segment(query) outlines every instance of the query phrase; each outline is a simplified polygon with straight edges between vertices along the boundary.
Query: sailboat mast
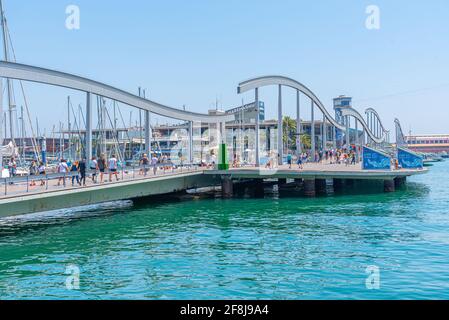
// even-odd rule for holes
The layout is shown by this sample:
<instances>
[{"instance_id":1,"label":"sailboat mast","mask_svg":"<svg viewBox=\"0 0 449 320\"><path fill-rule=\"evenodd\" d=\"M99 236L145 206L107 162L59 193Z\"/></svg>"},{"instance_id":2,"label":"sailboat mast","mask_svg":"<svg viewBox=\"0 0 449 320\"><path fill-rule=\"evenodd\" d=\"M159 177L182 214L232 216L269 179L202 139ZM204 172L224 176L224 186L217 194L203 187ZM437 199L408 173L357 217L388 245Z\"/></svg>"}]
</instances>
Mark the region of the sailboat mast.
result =
<instances>
[{"instance_id":1,"label":"sailboat mast","mask_svg":"<svg viewBox=\"0 0 449 320\"><path fill-rule=\"evenodd\" d=\"M12 95L12 84L11 80L7 77L7 92L9 107L9 114L10 130L10 134L11 140L15 145L15 139L14 122L13 117L14 119L14 112L15 106ZM4 57L4 61L10 61L9 56L8 42L6 17L5 16L3 6L3 2L4 1L0 0L1 20L3 35L3 43Z\"/></svg>"},{"instance_id":2,"label":"sailboat mast","mask_svg":"<svg viewBox=\"0 0 449 320\"><path fill-rule=\"evenodd\" d=\"M20 120L21 120L20 124L21 128L21 139L22 153L23 161L25 161L26 153L25 146L26 148L25 141L25 128L24 113L24 109L22 105L20 110L21 112L21 116Z\"/></svg>"},{"instance_id":3,"label":"sailboat mast","mask_svg":"<svg viewBox=\"0 0 449 320\"><path fill-rule=\"evenodd\" d=\"M3 156L1 148L2 148L3 144L3 138L4 138L2 130L3 130L3 82L1 78L0 80L0 176L1 178L2 174L1 170L3 170ZM6 136L6 131L5 134Z\"/></svg>"},{"instance_id":4,"label":"sailboat mast","mask_svg":"<svg viewBox=\"0 0 449 320\"><path fill-rule=\"evenodd\" d=\"M69 142L68 151L68 157L71 161L72 157L71 142L72 135L71 134L71 128L72 130L71 122L70 111L71 99L69 95L67 98L67 107L68 125L68 138Z\"/></svg>"}]
</instances>

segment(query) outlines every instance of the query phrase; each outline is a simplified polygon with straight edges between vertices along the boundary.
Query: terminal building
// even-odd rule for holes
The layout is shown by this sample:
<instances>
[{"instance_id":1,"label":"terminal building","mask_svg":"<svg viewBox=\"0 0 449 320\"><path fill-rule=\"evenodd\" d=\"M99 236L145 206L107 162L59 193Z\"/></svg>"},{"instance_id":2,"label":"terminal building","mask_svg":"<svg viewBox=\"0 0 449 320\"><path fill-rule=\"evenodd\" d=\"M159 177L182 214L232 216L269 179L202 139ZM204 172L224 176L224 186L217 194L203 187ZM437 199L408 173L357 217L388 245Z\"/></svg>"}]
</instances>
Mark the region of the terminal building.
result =
<instances>
[{"instance_id":1,"label":"terminal building","mask_svg":"<svg viewBox=\"0 0 449 320\"><path fill-rule=\"evenodd\" d=\"M439 135L414 135L406 136L405 138L408 148L416 152L431 153L449 153L449 134L441 134Z\"/></svg>"}]
</instances>

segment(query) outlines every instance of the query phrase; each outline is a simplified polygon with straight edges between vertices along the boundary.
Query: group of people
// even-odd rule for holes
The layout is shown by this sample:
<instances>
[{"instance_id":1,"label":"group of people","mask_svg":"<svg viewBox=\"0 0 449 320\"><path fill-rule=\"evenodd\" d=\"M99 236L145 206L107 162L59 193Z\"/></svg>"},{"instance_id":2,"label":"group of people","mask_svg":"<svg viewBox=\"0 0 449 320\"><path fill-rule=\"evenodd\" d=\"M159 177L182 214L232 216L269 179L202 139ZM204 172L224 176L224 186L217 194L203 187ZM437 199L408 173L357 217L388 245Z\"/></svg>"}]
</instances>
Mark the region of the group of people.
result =
<instances>
[{"instance_id":1,"label":"group of people","mask_svg":"<svg viewBox=\"0 0 449 320\"><path fill-rule=\"evenodd\" d=\"M92 158L89 163L85 157L78 161L72 161L64 159L60 159L59 163L57 164L56 171L59 175L57 186L61 186L61 182L65 187L67 178L72 181L71 182L72 187L76 184L80 186L86 186L87 173L88 167L91 172L91 178L93 183L98 183L98 178L100 179L100 183L103 183L106 172L109 174L109 181L112 182L112 177L115 176L116 181L119 181L118 173L119 169L119 162L114 154L107 161L105 155L102 154L99 158L95 157ZM44 163L33 160L29 167L29 174L31 177L38 176L45 176L47 173L47 169ZM16 172L12 171L18 167L12 163L9 167L10 169L10 177L14 177ZM29 186L36 186L36 179L32 179ZM44 177L40 181L40 185L43 186L46 184Z\"/></svg>"},{"instance_id":2,"label":"group of people","mask_svg":"<svg viewBox=\"0 0 449 320\"><path fill-rule=\"evenodd\" d=\"M40 176L43 178L41 179L40 180L40 185L43 186L46 184L45 179L42 177L46 175L46 168L45 164L41 161L32 160L29 170L30 174L31 177L36 176ZM32 179L30 185L31 186L36 186L36 180Z\"/></svg>"},{"instance_id":3,"label":"group of people","mask_svg":"<svg viewBox=\"0 0 449 320\"><path fill-rule=\"evenodd\" d=\"M71 180L71 185L75 187L75 183L80 186L86 186L87 174L89 170L92 183L103 183L105 179L105 175L109 175L109 183L114 179L119 182L119 170L123 167L121 163L113 153L109 159L102 153L98 158L94 156L89 162L85 157L78 161L72 161L61 158L56 167L56 172L59 174L57 186L66 185L67 179ZM139 174L146 176L151 167L155 176L159 167L164 168L164 163L168 168L170 160L165 154L158 158L155 153L149 158L147 154L143 154L139 162L140 168ZM46 180L43 176L45 176L49 170L42 161L32 160L29 166L29 177L41 176L43 179L31 179L30 186L37 186L36 181L40 181L40 186L46 186ZM13 177L17 176L17 163L15 158L11 157L6 168L9 173L9 177ZM51 170L52 174L55 171Z\"/></svg>"},{"instance_id":4,"label":"group of people","mask_svg":"<svg viewBox=\"0 0 449 320\"><path fill-rule=\"evenodd\" d=\"M123 167L121 163L113 153L108 160L104 154L101 154L99 158L94 156L88 163L84 157L81 161L76 161L70 164L64 159L59 162L57 172L61 174L71 174L71 183L73 187L76 183L81 186L86 186L86 173L88 167L91 174L92 183L96 184L104 182L106 173L109 177L108 181L112 182L115 177L115 181L119 181L119 170ZM150 159L147 154L143 154L139 162L140 168L139 175L147 175L147 174L151 167L155 176L160 165L164 166L165 163L168 167L169 160L168 157L164 155L158 158L154 153ZM58 185L59 186L61 182L65 180L65 176L59 178Z\"/></svg>"},{"instance_id":5,"label":"group of people","mask_svg":"<svg viewBox=\"0 0 449 320\"><path fill-rule=\"evenodd\" d=\"M154 153L150 159L147 154L143 154L139 162L139 164L141 167L139 173L139 175L144 175L146 176L151 166L153 169L153 174L155 175L157 174L158 164L167 164L168 162L168 157L164 155L160 158L158 158Z\"/></svg>"},{"instance_id":6,"label":"group of people","mask_svg":"<svg viewBox=\"0 0 449 320\"><path fill-rule=\"evenodd\" d=\"M325 154L325 160L326 162L330 162L330 164L344 164L347 166L351 165L355 165L357 162L357 153L355 149L351 148L349 150L347 149L342 149L326 151Z\"/></svg>"},{"instance_id":7,"label":"group of people","mask_svg":"<svg viewBox=\"0 0 449 320\"><path fill-rule=\"evenodd\" d=\"M33 160L30 165L29 170L29 175L33 177L34 176L44 176L46 173L46 169L45 164L41 161L39 161ZM8 177L12 178L16 177L18 173L17 170L18 169L17 162L15 157L11 157L8 162L6 166L5 165L4 170L7 170L7 175L4 176L10 176ZM33 178L29 186L36 186L36 182ZM45 180L42 178L40 181L41 186L45 185ZM11 181L10 184L14 184Z\"/></svg>"},{"instance_id":8,"label":"group of people","mask_svg":"<svg viewBox=\"0 0 449 320\"><path fill-rule=\"evenodd\" d=\"M296 157L296 163L299 169L303 169L305 164L310 161L317 163L340 164L345 164L346 166L353 165L357 164L357 151L353 148L348 149L325 150L327 151L320 150L315 152L312 158L311 153L303 152ZM266 168L270 169L274 167L275 157L269 156L267 161L265 167ZM291 170L294 160L293 155L289 153L286 157L286 160L289 167ZM278 164L280 161L278 153Z\"/></svg>"},{"instance_id":9,"label":"group of people","mask_svg":"<svg viewBox=\"0 0 449 320\"><path fill-rule=\"evenodd\" d=\"M66 159L61 159L57 167L57 172L60 174L64 174L64 176L60 176L58 180L58 186L62 185L61 184L62 180L65 186L66 174L72 173L71 183L73 187L76 179L77 184L81 186L86 186L86 171L87 167L85 158L81 159L83 160L72 162L74 163L68 163Z\"/></svg>"}]
</instances>

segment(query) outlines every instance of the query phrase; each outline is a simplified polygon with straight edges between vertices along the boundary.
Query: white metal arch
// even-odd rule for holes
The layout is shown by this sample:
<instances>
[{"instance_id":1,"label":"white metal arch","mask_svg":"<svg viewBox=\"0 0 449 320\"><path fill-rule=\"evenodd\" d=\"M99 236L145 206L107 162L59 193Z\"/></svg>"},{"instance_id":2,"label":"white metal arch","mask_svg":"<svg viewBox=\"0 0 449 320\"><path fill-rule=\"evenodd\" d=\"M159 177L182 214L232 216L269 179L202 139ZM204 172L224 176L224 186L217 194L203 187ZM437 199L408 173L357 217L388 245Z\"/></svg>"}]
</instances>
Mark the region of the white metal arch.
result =
<instances>
[{"instance_id":1,"label":"white metal arch","mask_svg":"<svg viewBox=\"0 0 449 320\"><path fill-rule=\"evenodd\" d=\"M380 116L376 110L372 108L368 108L365 110L365 114L366 114L370 113L375 115L375 116L378 120L381 127L383 133L389 133L390 131L386 129L381 120Z\"/></svg>"},{"instance_id":2,"label":"white metal arch","mask_svg":"<svg viewBox=\"0 0 449 320\"><path fill-rule=\"evenodd\" d=\"M34 82L68 88L85 92L101 96L107 98L166 117L187 121L210 123L227 122L235 120L235 115L209 115L185 111L163 105L159 103L139 97L123 90L115 88L106 84L71 74L61 72L23 64L0 61L0 77Z\"/></svg>"},{"instance_id":3,"label":"white metal arch","mask_svg":"<svg viewBox=\"0 0 449 320\"><path fill-rule=\"evenodd\" d=\"M395 122L396 136L396 144L399 146L403 146L407 144L406 142L405 135L404 135L400 121L397 118L393 121Z\"/></svg>"},{"instance_id":4,"label":"white metal arch","mask_svg":"<svg viewBox=\"0 0 449 320\"><path fill-rule=\"evenodd\" d=\"M346 127L338 123L329 113L322 102L320 100L311 90L301 83L297 81L287 77L281 76L264 76L245 81L239 84L238 89L238 93L240 94L254 89L272 85L278 85L287 86L297 90L301 92L312 100L315 104L323 113L332 125L339 129L339 130L346 131Z\"/></svg>"},{"instance_id":5,"label":"white metal arch","mask_svg":"<svg viewBox=\"0 0 449 320\"><path fill-rule=\"evenodd\" d=\"M359 112L352 108L347 108L349 109L342 109L342 116L349 116L353 117L359 121L362 125L364 129L373 142L380 144L386 140L386 134L384 131L382 137L376 137L370 129L362 116Z\"/></svg>"},{"instance_id":6,"label":"white metal arch","mask_svg":"<svg viewBox=\"0 0 449 320\"><path fill-rule=\"evenodd\" d=\"M264 76L244 81L238 85L238 94L243 93L254 89L272 85L277 85L288 86L301 92L311 99L315 104L323 113L328 121L335 127L342 131L346 131L346 127L338 123L329 113L322 102L320 100L311 90L301 83L288 77L280 76L270 76ZM342 109L342 116L351 116L355 118L360 122L371 139L375 142L379 144L386 140L385 129L381 138L376 137L374 133L369 128L363 117L356 110L351 108L352 109Z\"/></svg>"}]
</instances>

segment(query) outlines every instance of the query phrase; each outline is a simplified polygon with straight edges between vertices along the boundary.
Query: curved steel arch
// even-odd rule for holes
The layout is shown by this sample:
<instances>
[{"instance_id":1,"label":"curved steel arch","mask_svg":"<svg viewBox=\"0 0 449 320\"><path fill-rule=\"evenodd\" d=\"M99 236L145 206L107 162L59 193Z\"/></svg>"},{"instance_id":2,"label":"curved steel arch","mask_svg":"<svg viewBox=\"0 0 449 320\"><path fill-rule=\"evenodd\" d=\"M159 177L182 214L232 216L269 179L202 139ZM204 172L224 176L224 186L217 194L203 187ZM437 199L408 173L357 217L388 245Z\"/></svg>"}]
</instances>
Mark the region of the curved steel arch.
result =
<instances>
[{"instance_id":1,"label":"curved steel arch","mask_svg":"<svg viewBox=\"0 0 449 320\"><path fill-rule=\"evenodd\" d=\"M287 77L281 76L264 76L245 81L239 84L238 89L239 94L258 88L266 86L275 85L281 85L290 87L294 89L298 90L310 98L315 103L332 125L339 129L339 130L346 131L346 127L338 123L329 113L323 104L315 94L311 90L301 83L297 81Z\"/></svg>"},{"instance_id":2,"label":"curved steel arch","mask_svg":"<svg viewBox=\"0 0 449 320\"><path fill-rule=\"evenodd\" d=\"M387 133L383 132L383 136L380 138L376 137L369 129L361 114L359 112L352 108L348 109L342 109L342 116L351 116L355 118L360 122L371 139L373 141L376 143L380 144L386 140L386 134Z\"/></svg>"},{"instance_id":3,"label":"curved steel arch","mask_svg":"<svg viewBox=\"0 0 449 320\"><path fill-rule=\"evenodd\" d=\"M147 110L153 113L171 118L187 121L195 121L208 123L227 122L235 120L235 115L209 115L185 111L163 105L159 103L139 97L123 90L92 80L71 74L33 66L15 63L0 61L0 77L34 82L63 87L90 93L117 101L140 109Z\"/></svg>"},{"instance_id":4,"label":"curved steel arch","mask_svg":"<svg viewBox=\"0 0 449 320\"><path fill-rule=\"evenodd\" d=\"M372 108L368 108L365 110L365 114L370 113L374 114L377 118L380 124L381 128L384 134L385 133L389 133L390 131L386 129L385 128L380 117L380 116L376 110Z\"/></svg>"},{"instance_id":5,"label":"curved steel arch","mask_svg":"<svg viewBox=\"0 0 449 320\"><path fill-rule=\"evenodd\" d=\"M340 130L346 131L346 127L338 123L329 113L323 104L315 94L311 90L301 83L288 77L280 76L264 76L248 80L247 80L239 84L238 89L239 94L258 88L271 85L281 85L290 87L300 91L312 100L324 114L331 124ZM382 138L379 138L374 135L361 115L356 110L351 108L352 109L342 109L342 116L351 116L357 119L362 125L367 133L373 141L380 144L386 139L385 131Z\"/></svg>"},{"instance_id":6,"label":"curved steel arch","mask_svg":"<svg viewBox=\"0 0 449 320\"><path fill-rule=\"evenodd\" d=\"M407 144L406 141L405 136L403 132L401 124L399 120L400 119L395 118L394 123L395 123L396 133L396 143L398 146L402 146Z\"/></svg>"}]
</instances>

